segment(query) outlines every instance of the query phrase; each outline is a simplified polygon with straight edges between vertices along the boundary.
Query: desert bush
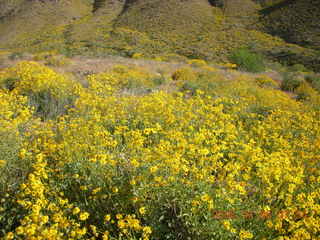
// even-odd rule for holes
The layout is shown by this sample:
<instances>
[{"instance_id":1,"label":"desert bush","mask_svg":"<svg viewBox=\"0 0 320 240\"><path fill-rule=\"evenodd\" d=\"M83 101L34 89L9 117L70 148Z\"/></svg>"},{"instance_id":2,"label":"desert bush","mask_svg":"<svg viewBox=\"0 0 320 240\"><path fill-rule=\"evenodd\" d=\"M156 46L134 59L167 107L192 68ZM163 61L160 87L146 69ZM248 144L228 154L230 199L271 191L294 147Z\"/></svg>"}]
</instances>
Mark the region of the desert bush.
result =
<instances>
[{"instance_id":1,"label":"desert bush","mask_svg":"<svg viewBox=\"0 0 320 240\"><path fill-rule=\"evenodd\" d=\"M304 65L300 64L294 64L294 65L290 67L290 70L294 72L307 72L308 70Z\"/></svg>"},{"instance_id":2,"label":"desert bush","mask_svg":"<svg viewBox=\"0 0 320 240\"><path fill-rule=\"evenodd\" d=\"M298 74L291 73L289 72L285 72L283 80L281 84L281 89L286 91L290 91L292 92L300 86L304 81L304 77Z\"/></svg>"},{"instance_id":3,"label":"desert bush","mask_svg":"<svg viewBox=\"0 0 320 240\"><path fill-rule=\"evenodd\" d=\"M266 67L269 69L271 69L278 72L286 71L289 69L285 69L286 67L282 64L280 62L274 61L267 61L266 63Z\"/></svg>"},{"instance_id":4,"label":"desert bush","mask_svg":"<svg viewBox=\"0 0 320 240\"><path fill-rule=\"evenodd\" d=\"M311 86L317 90L319 93L320 91L320 75L318 74L311 73L311 74L306 75L305 78L307 82L311 84Z\"/></svg>"},{"instance_id":5,"label":"desert bush","mask_svg":"<svg viewBox=\"0 0 320 240\"><path fill-rule=\"evenodd\" d=\"M196 76L194 79L190 79L182 82L180 85L180 90L187 93L193 95L200 94L206 94L212 96L213 96L217 95L216 90L223 87L225 83L225 80L223 76L214 71L206 69L204 71L201 67L201 71L195 72Z\"/></svg>"},{"instance_id":6,"label":"desert bush","mask_svg":"<svg viewBox=\"0 0 320 240\"><path fill-rule=\"evenodd\" d=\"M152 78L152 80L156 86L162 85L168 82L168 78L164 75L162 74L160 74Z\"/></svg>"},{"instance_id":7,"label":"desert bush","mask_svg":"<svg viewBox=\"0 0 320 240\"><path fill-rule=\"evenodd\" d=\"M181 88L181 91L185 91L193 95L195 95L198 90L200 90L200 87L199 83L195 82L188 81L184 83L183 84Z\"/></svg>"},{"instance_id":8,"label":"desert bush","mask_svg":"<svg viewBox=\"0 0 320 240\"><path fill-rule=\"evenodd\" d=\"M54 118L65 113L67 107L72 104L76 96L75 95L74 90L77 84L73 82L64 76L56 73L52 70L42 65L35 62L21 62L15 66L7 69L0 75L0 86L3 88L21 95L27 96L30 105L35 108L35 113L44 119L49 118Z\"/></svg>"},{"instance_id":9,"label":"desert bush","mask_svg":"<svg viewBox=\"0 0 320 240\"><path fill-rule=\"evenodd\" d=\"M191 68L185 67L184 68L180 68L175 71L172 75L172 79L176 81L192 81L196 79L197 78L196 74Z\"/></svg>"},{"instance_id":10,"label":"desert bush","mask_svg":"<svg viewBox=\"0 0 320 240\"><path fill-rule=\"evenodd\" d=\"M306 101L310 100L316 96L317 96L317 92L306 82L304 82L300 84L299 87L296 88L295 92L297 95L297 99L300 100Z\"/></svg>"},{"instance_id":11,"label":"desert bush","mask_svg":"<svg viewBox=\"0 0 320 240\"><path fill-rule=\"evenodd\" d=\"M237 65L239 69L250 72L261 72L265 70L265 66L264 61L262 56L252 52L247 49L243 48L241 49L236 50L231 54L230 58L230 62L231 61Z\"/></svg>"}]
</instances>

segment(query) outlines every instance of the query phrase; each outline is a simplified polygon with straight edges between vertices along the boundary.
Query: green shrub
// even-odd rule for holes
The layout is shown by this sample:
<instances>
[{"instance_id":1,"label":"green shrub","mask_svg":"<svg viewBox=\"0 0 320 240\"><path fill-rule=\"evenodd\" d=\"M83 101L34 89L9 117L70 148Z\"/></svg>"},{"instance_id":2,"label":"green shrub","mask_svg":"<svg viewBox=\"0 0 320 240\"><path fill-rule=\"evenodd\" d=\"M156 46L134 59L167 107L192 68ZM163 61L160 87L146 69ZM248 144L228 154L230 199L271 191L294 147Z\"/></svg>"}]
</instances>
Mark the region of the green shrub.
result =
<instances>
[{"instance_id":1,"label":"green shrub","mask_svg":"<svg viewBox=\"0 0 320 240\"><path fill-rule=\"evenodd\" d=\"M290 70L294 72L307 72L308 70L304 65L300 64L294 64L294 65L290 67Z\"/></svg>"},{"instance_id":2,"label":"green shrub","mask_svg":"<svg viewBox=\"0 0 320 240\"><path fill-rule=\"evenodd\" d=\"M304 78L301 76L296 74L290 73L285 73L284 78L281 84L281 88L282 90L294 92L304 81Z\"/></svg>"},{"instance_id":3,"label":"green shrub","mask_svg":"<svg viewBox=\"0 0 320 240\"><path fill-rule=\"evenodd\" d=\"M181 91L185 91L189 92L193 95L195 95L197 91L198 90L200 89L200 85L198 83L189 81L187 82L186 82L182 85L181 90Z\"/></svg>"},{"instance_id":4,"label":"green shrub","mask_svg":"<svg viewBox=\"0 0 320 240\"><path fill-rule=\"evenodd\" d=\"M44 120L50 119L54 119L66 113L68 108L72 105L76 97L74 96L68 96L61 98L59 98L55 96L48 90L43 90L30 95L29 98L29 102L30 106L34 107L35 111L35 114Z\"/></svg>"},{"instance_id":5,"label":"green shrub","mask_svg":"<svg viewBox=\"0 0 320 240\"><path fill-rule=\"evenodd\" d=\"M270 61L266 63L266 67L269 69L271 69L275 71L280 72L284 70L285 66L283 65L279 62L274 61Z\"/></svg>"},{"instance_id":6,"label":"green shrub","mask_svg":"<svg viewBox=\"0 0 320 240\"><path fill-rule=\"evenodd\" d=\"M250 72L261 72L265 70L265 66L264 61L262 56L252 52L246 48L242 48L242 49L235 50L231 55L230 57L230 61L236 64L242 70Z\"/></svg>"},{"instance_id":7,"label":"green shrub","mask_svg":"<svg viewBox=\"0 0 320 240\"><path fill-rule=\"evenodd\" d=\"M297 95L297 99L303 101L307 101L312 99L316 97L317 96L317 92L306 82L304 82L297 88L295 92Z\"/></svg>"},{"instance_id":8,"label":"green shrub","mask_svg":"<svg viewBox=\"0 0 320 240\"><path fill-rule=\"evenodd\" d=\"M155 77L152 79L153 83L157 86L165 84L167 81L167 79L164 75L160 74L160 75Z\"/></svg>"},{"instance_id":9,"label":"green shrub","mask_svg":"<svg viewBox=\"0 0 320 240\"><path fill-rule=\"evenodd\" d=\"M310 83L313 83L320 82L320 75L318 74L309 74L306 76L306 80Z\"/></svg>"},{"instance_id":10,"label":"green shrub","mask_svg":"<svg viewBox=\"0 0 320 240\"><path fill-rule=\"evenodd\" d=\"M306 81L310 83L312 87L318 91L319 93L320 91L320 75L318 74L319 75L315 74L310 74L305 77Z\"/></svg>"},{"instance_id":11,"label":"green shrub","mask_svg":"<svg viewBox=\"0 0 320 240\"><path fill-rule=\"evenodd\" d=\"M17 78L13 78L9 77L10 78L7 78L1 82L0 87L1 88L6 89L10 91L11 91L15 88L15 84L18 80Z\"/></svg>"}]
</instances>

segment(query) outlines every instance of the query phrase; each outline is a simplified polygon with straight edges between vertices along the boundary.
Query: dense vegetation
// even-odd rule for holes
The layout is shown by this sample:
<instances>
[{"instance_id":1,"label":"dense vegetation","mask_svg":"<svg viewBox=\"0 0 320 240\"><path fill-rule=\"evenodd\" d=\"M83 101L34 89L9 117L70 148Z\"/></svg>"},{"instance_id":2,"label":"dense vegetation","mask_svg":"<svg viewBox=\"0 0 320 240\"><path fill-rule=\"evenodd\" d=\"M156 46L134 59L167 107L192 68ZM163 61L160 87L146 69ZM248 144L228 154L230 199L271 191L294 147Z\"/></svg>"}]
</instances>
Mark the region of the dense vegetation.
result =
<instances>
[{"instance_id":1,"label":"dense vegetation","mask_svg":"<svg viewBox=\"0 0 320 240\"><path fill-rule=\"evenodd\" d=\"M279 27L273 23L294 11L299 16L318 17L309 4L318 7L314 1L250 0L145 0L125 1L103 0L64 0L54 1L22 0L7 0L0 3L0 240L74 240L78 239L115 240L155 240L262 239L293 240L320 239L320 88L318 30L302 23L298 18L290 17L290 22L279 21ZM307 44L296 37L305 30L310 34ZM298 27L285 33L279 31L284 25Z\"/></svg>"},{"instance_id":2,"label":"dense vegetation","mask_svg":"<svg viewBox=\"0 0 320 240\"><path fill-rule=\"evenodd\" d=\"M312 81L320 81L314 73L301 74L299 65L286 71L287 76L281 85L265 74L252 75L236 73L231 81L225 77L226 72L207 65L203 60L191 60L190 66L177 69L171 76L154 74L138 68L117 66L106 72L88 75L82 84L37 62L23 61L0 72L1 123L0 212L0 236L5 239L220 239L317 239L320 221L319 184L320 173L319 158L320 129L319 112L320 94L310 85ZM280 87L294 92L300 100L295 100L288 94L281 91Z\"/></svg>"}]
</instances>

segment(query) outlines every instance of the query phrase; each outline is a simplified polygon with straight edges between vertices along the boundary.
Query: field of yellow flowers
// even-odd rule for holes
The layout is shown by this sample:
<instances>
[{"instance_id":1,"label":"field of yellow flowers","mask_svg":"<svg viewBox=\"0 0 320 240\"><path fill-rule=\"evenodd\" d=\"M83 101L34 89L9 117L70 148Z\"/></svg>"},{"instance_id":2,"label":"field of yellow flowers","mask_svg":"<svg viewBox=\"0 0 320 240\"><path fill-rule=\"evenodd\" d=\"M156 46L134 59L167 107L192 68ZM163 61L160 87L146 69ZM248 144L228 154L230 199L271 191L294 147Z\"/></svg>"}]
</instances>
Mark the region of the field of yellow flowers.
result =
<instances>
[{"instance_id":1,"label":"field of yellow flowers","mask_svg":"<svg viewBox=\"0 0 320 240\"><path fill-rule=\"evenodd\" d=\"M161 79L153 74L142 70L120 66L106 72L88 75L85 84L81 84L66 74L61 74L37 62L25 61L0 71L0 239L33 240L119 239L124 240L172 239L191 240L226 239L268 239L289 240L320 239L320 140L319 95L299 102L278 89L278 83L265 76L251 77L241 74L234 80L227 79L217 73L213 67L201 66L197 69L180 69L169 79ZM171 86L169 90L161 90L164 83Z\"/></svg>"}]
</instances>

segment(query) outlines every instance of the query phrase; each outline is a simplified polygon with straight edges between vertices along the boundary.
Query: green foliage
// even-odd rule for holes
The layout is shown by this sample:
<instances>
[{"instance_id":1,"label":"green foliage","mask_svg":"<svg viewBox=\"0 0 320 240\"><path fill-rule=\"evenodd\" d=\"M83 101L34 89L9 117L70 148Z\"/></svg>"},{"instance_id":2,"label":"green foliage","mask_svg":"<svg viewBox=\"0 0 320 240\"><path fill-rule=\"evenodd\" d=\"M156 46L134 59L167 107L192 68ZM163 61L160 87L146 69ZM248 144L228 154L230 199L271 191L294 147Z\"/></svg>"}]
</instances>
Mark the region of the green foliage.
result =
<instances>
[{"instance_id":1,"label":"green foliage","mask_svg":"<svg viewBox=\"0 0 320 240\"><path fill-rule=\"evenodd\" d=\"M72 106L74 102L76 97L74 96L64 97L62 98L54 96L50 91L46 90L41 90L43 91L36 92L36 93L29 96L29 105L34 108L35 114L44 120L51 119L55 119L60 116L66 113L68 108Z\"/></svg>"},{"instance_id":2,"label":"green foliage","mask_svg":"<svg viewBox=\"0 0 320 240\"><path fill-rule=\"evenodd\" d=\"M300 100L305 101L310 100L316 95L317 95L315 90L306 82L303 82L295 91L295 92L297 95L297 99Z\"/></svg>"},{"instance_id":3,"label":"green foliage","mask_svg":"<svg viewBox=\"0 0 320 240\"><path fill-rule=\"evenodd\" d=\"M200 87L200 84L196 82L186 81L188 82L183 83L182 88L181 86L181 91L185 91L192 94L193 95L195 95L198 89L199 91Z\"/></svg>"},{"instance_id":4,"label":"green foliage","mask_svg":"<svg viewBox=\"0 0 320 240\"><path fill-rule=\"evenodd\" d=\"M249 50L245 48L241 48L241 49L236 50L232 53L229 60L236 64L239 68L240 69L245 71L257 73L257 72L261 72L265 70L265 66L263 57L261 55L254 53Z\"/></svg>"},{"instance_id":5,"label":"green foliage","mask_svg":"<svg viewBox=\"0 0 320 240\"><path fill-rule=\"evenodd\" d=\"M296 72L306 72L308 71L306 67L304 65L300 64L295 64L289 68L291 69L289 70Z\"/></svg>"},{"instance_id":6,"label":"green foliage","mask_svg":"<svg viewBox=\"0 0 320 240\"><path fill-rule=\"evenodd\" d=\"M306 75L306 77L305 78L307 82L311 84L311 86L317 90L319 93L320 91L320 75L318 74L313 73Z\"/></svg>"},{"instance_id":7,"label":"green foliage","mask_svg":"<svg viewBox=\"0 0 320 240\"><path fill-rule=\"evenodd\" d=\"M164 84L168 82L168 79L163 74L159 74L159 75L154 77L152 80L156 86L159 86Z\"/></svg>"},{"instance_id":8,"label":"green foliage","mask_svg":"<svg viewBox=\"0 0 320 240\"><path fill-rule=\"evenodd\" d=\"M284 78L281 84L281 88L282 90L294 92L304 81L304 77L298 74L288 72L284 74Z\"/></svg>"}]
</instances>

